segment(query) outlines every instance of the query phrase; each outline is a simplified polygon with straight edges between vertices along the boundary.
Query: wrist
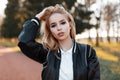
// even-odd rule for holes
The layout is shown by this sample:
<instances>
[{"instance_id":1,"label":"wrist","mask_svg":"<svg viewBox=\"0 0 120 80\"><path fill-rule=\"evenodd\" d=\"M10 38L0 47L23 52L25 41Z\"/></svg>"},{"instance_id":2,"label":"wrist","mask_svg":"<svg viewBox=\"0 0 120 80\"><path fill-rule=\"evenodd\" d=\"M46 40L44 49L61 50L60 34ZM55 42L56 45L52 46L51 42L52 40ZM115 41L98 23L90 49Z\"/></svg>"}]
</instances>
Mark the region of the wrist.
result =
<instances>
[{"instance_id":1,"label":"wrist","mask_svg":"<svg viewBox=\"0 0 120 80\"><path fill-rule=\"evenodd\" d=\"M36 21L40 22L40 19L39 18L35 16L33 19L38 20Z\"/></svg>"},{"instance_id":2,"label":"wrist","mask_svg":"<svg viewBox=\"0 0 120 80\"><path fill-rule=\"evenodd\" d=\"M40 20L40 18L38 14L35 16L35 17Z\"/></svg>"}]
</instances>

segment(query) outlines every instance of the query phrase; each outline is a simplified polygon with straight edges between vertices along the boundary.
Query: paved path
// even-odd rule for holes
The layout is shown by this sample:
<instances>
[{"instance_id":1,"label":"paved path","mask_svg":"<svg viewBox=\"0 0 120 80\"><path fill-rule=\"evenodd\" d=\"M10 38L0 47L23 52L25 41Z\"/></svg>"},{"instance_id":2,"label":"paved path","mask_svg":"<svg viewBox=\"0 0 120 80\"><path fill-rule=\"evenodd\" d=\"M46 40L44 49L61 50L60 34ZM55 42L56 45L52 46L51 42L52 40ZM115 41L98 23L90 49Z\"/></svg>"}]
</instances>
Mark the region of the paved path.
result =
<instances>
[{"instance_id":1,"label":"paved path","mask_svg":"<svg viewBox=\"0 0 120 80\"><path fill-rule=\"evenodd\" d=\"M42 65L28 58L22 54L18 53L17 53L10 48L7 48L0 46L0 80L41 80L41 75Z\"/></svg>"}]
</instances>

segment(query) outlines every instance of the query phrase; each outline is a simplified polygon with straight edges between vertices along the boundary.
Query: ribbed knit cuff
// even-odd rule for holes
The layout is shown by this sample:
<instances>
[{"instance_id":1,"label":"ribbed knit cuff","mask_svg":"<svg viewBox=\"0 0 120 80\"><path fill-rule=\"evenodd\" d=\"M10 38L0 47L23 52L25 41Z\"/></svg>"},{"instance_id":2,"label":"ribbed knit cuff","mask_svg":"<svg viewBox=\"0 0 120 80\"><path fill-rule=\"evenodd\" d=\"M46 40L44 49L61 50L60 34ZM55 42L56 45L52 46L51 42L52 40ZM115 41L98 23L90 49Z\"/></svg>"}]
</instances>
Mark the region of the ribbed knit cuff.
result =
<instances>
[{"instance_id":1,"label":"ribbed knit cuff","mask_svg":"<svg viewBox=\"0 0 120 80\"><path fill-rule=\"evenodd\" d=\"M34 21L39 27L40 23L40 22L38 18L36 17L32 18L31 21Z\"/></svg>"}]
</instances>

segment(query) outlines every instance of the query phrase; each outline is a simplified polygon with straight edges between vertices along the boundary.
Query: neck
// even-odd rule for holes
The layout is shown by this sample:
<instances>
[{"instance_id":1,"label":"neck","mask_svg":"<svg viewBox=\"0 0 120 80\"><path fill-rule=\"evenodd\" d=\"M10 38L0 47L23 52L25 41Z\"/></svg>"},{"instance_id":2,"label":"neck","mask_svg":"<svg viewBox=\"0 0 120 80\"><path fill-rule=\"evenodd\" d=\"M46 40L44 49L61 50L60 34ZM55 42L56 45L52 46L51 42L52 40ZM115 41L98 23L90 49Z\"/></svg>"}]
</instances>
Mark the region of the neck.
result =
<instances>
[{"instance_id":1,"label":"neck","mask_svg":"<svg viewBox=\"0 0 120 80\"><path fill-rule=\"evenodd\" d=\"M64 51L65 51L69 50L72 46L73 44L73 40L70 38L72 37L65 39L66 40L59 41L60 48Z\"/></svg>"}]
</instances>

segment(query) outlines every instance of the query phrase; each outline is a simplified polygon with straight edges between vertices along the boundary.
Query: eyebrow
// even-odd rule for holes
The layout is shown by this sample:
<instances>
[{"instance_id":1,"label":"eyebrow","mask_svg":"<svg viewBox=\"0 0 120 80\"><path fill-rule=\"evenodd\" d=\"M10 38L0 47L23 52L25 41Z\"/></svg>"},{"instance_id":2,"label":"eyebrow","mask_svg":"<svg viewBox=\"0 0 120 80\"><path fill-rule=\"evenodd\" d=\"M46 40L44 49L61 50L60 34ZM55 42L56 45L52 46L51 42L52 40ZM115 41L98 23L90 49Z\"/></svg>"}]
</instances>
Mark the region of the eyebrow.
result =
<instances>
[{"instance_id":1,"label":"eyebrow","mask_svg":"<svg viewBox=\"0 0 120 80\"><path fill-rule=\"evenodd\" d=\"M57 24L54 22L49 25L52 25Z\"/></svg>"},{"instance_id":2,"label":"eyebrow","mask_svg":"<svg viewBox=\"0 0 120 80\"><path fill-rule=\"evenodd\" d=\"M62 22L66 20L64 19L63 19L58 22ZM49 25L52 25L57 24L54 22Z\"/></svg>"},{"instance_id":3,"label":"eyebrow","mask_svg":"<svg viewBox=\"0 0 120 80\"><path fill-rule=\"evenodd\" d=\"M66 19L62 19L62 20L59 21L61 22L66 21L64 20Z\"/></svg>"}]
</instances>

